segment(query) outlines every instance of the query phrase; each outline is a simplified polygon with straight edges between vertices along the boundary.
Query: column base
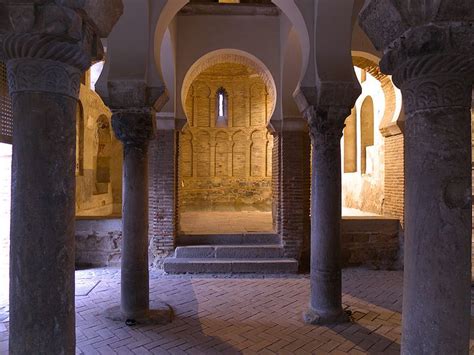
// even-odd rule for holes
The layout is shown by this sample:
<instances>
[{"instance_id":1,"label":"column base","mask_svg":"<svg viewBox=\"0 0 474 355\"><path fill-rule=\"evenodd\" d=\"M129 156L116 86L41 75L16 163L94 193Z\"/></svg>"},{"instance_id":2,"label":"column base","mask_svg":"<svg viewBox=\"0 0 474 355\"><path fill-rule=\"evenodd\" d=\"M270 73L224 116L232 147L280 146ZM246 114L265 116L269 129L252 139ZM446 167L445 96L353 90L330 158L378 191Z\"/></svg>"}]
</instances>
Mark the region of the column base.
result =
<instances>
[{"instance_id":1,"label":"column base","mask_svg":"<svg viewBox=\"0 0 474 355\"><path fill-rule=\"evenodd\" d=\"M115 306L105 310L103 314L106 318L111 320L125 323L130 326L137 325L163 325L171 323L174 317L174 312L172 308L169 304L162 302L151 302L150 309L146 310L142 314L134 316L127 315L122 312L120 305Z\"/></svg>"},{"instance_id":2,"label":"column base","mask_svg":"<svg viewBox=\"0 0 474 355\"><path fill-rule=\"evenodd\" d=\"M338 324L350 322L351 318L350 319L351 311L349 310L345 310L341 309L340 312L336 313L323 314L320 312L318 312L310 307L309 309L303 312L303 319L304 323L311 325L325 325Z\"/></svg>"}]
</instances>

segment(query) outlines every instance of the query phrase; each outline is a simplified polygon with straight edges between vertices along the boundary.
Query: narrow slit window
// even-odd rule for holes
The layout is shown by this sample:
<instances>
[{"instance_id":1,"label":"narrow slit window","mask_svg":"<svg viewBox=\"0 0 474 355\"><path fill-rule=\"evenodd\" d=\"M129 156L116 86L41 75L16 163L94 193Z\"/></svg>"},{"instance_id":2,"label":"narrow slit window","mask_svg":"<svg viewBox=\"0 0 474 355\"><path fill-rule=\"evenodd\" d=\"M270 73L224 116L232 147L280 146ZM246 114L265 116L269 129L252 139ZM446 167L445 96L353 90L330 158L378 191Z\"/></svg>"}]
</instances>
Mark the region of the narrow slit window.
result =
<instances>
[{"instance_id":1,"label":"narrow slit window","mask_svg":"<svg viewBox=\"0 0 474 355\"><path fill-rule=\"evenodd\" d=\"M221 92L220 91L218 98L218 116L223 117L224 115L224 94Z\"/></svg>"},{"instance_id":2,"label":"narrow slit window","mask_svg":"<svg viewBox=\"0 0 474 355\"><path fill-rule=\"evenodd\" d=\"M228 127L227 117L228 105L228 98L226 90L222 87L217 90L216 95L216 127Z\"/></svg>"}]
</instances>

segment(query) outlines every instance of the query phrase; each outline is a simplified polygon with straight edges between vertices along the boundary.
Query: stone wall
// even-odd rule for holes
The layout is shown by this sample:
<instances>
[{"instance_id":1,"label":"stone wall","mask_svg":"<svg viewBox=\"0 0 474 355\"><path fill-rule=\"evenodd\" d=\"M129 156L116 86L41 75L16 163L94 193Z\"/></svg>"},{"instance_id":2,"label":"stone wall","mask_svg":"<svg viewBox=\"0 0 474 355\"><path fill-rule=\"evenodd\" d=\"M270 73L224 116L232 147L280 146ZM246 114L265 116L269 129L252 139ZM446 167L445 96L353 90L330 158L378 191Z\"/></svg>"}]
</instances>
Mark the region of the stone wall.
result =
<instances>
[{"instance_id":1,"label":"stone wall","mask_svg":"<svg viewBox=\"0 0 474 355\"><path fill-rule=\"evenodd\" d=\"M186 97L186 114L189 122L179 137L179 211L207 210L234 211L249 210L270 211L272 207L272 192L271 188L273 139L266 127L269 116L269 101L267 89L263 81L254 70L242 64L232 63L222 63L209 67L194 80Z\"/></svg>"},{"instance_id":2,"label":"stone wall","mask_svg":"<svg viewBox=\"0 0 474 355\"><path fill-rule=\"evenodd\" d=\"M88 218L80 218L76 220L76 237L75 260L77 268L86 267L119 266L121 258L122 232L122 223L121 219L110 219L102 218L98 219Z\"/></svg>"},{"instance_id":3,"label":"stone wall","mask_svg":"<svg viewBox=\"0 0 474 355\"><path fill-rule=\"evenodd\" d=\"M399 253L400 248L399 241L399 233L400 227L399 220L395 218L375 217L344 217L341 224L342 246L342 263L344 267L349 266L357 266L362 265L377 269L398 269L400 266Z\"/></svg>"},{"instance_id":4,"label":"stone wall","mask_svg":"<svg viewBox=\"0 0 474 355\"><path fill-rule=\"evenodd\" d=\"M399 221L394 218L370 217L344 217L341 224L342 252L342 262L344 267L353 266L365 266L377 269L399 269ZM120 219L107 219L81 218L76 221L76 267L103 266L117 266L120 262L120 254L122 239L122 227ZM157 258L149 261L156 267L161 267L161 259Z\"/></svg>"}]
</instances>

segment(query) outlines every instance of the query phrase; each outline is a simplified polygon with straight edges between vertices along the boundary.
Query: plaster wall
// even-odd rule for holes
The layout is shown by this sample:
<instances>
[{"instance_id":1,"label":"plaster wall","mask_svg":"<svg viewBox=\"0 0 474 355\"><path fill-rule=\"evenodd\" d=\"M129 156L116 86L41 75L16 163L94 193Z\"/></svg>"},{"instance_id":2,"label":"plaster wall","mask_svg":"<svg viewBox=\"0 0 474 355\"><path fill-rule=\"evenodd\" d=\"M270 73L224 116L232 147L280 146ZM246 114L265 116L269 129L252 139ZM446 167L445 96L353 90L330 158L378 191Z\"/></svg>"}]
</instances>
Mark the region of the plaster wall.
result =
<instances>
[{"instance_id":1,"label":"plaster wall","mask_svg":"<svg viewBox=\"0 0 474 355\"><path fill-rule=\"evenodd\" d=\"M122 197L122 148L120 143L113 134L111 124L111 113L96 93L90 87L90 77L88 72L81 88L77 113L76 140L76 216L104 216L120 214Z\"/></svg>"},{"instance_id":2,"label":"plaster wall","mask_svg":"<svg viewBox=\"0 0 474 355\"><path fill-rule=\"evenodd\" d=\"M342 201L344 207L353 208L372 213L383 214L384 186L384 172L385 168L384 157L384 139L379 129L385 110L385 97L380 82L371 75L356 67L356 73L362 87L362 93L356 102L352 117L348 118L341 143L342 159ZM370 99L373 104L373 125L363 124L369 120L367 110L370 106ZM373 140L366 141L369 133L373 136ZM355 127L350 124L355 118ZM351 164L356 169L351 169Z\"/></svg>"}]
</instances>

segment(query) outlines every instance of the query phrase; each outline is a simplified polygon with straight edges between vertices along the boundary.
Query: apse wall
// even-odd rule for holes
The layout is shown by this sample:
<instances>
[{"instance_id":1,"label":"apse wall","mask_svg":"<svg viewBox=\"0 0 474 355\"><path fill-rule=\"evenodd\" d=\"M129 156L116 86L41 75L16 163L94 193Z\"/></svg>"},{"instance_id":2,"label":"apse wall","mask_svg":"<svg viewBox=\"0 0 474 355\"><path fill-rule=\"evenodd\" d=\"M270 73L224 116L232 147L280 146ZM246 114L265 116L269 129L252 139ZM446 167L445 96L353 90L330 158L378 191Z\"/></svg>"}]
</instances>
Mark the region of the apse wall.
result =
<instances>
[{"instance_id":1,"label":"apse wall","mask_svg":"<svg viewBox=\"0 0 474 355\"><path fill-rule=\"evenodd\" d=\"M272 196L271 187L273 138L266 128L269 114L270 99L265 84L255 71L244 65L233 63L222 63L211 67L199 75L193 82L187 95L185 109L188 123L179 137L179 212L201 210L224 211L244 211L248 210L271 211ZM222 108L223 112L219 112L219 95L222 95Z\"/></svg>"}]
</instances>

